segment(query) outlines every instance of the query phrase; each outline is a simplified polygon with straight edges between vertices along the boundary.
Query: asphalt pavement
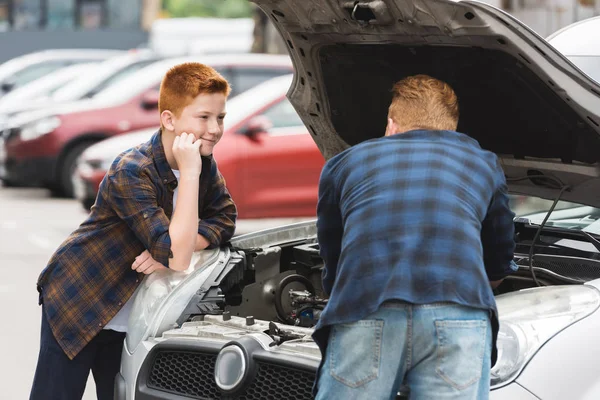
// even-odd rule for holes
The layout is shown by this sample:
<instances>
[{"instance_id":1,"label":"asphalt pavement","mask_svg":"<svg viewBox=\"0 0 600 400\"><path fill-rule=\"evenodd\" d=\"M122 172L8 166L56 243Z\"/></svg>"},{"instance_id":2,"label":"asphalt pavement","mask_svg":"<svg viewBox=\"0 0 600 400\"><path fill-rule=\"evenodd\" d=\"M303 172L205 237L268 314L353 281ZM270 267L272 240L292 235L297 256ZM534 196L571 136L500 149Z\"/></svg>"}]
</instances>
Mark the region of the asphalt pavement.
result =
<instances>
[{"instance_id":1,"label":"asphalt pavement","mask_svg":"<svg viewBox=\"0 0 600 400\"><path fill-rule=\"evenodd\" d=\"M69 234L87 217L87 213L76 200L51 198L48 191L38 189L6 188L0 187L0 317L2 321L0 327L0 400L27 400L35 369L39 347L41 308L37 303L36 279L54 251ZM297 218L295 219L239 220L236 235L307 219ZM84 400L96 399L93 378L89 378Z\"/></svg>"}]
</instances>

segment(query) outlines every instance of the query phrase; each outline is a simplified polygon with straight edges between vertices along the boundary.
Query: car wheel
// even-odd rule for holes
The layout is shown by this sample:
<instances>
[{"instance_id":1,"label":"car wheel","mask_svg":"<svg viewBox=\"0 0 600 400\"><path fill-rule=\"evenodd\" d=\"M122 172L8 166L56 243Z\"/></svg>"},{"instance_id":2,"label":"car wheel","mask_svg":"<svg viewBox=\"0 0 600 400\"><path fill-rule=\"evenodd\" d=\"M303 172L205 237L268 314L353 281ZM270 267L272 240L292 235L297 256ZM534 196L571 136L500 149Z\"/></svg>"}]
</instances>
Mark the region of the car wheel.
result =
<instances>
[{"instance_id":1,"label":"car wheel","mask_svg":"<svg viewBox=\"0 0 600 400\"><path fill-rule=\"evenodd\" d=\"M66 156L63 161L58 172L58 180L57 185L54 185L50 188L53 196L59 197L74 198L74 190L72 178L76 165L77 160L84 150L96 142L92 141L79 144L72 148Z\"/></svg>"}]
</instances>

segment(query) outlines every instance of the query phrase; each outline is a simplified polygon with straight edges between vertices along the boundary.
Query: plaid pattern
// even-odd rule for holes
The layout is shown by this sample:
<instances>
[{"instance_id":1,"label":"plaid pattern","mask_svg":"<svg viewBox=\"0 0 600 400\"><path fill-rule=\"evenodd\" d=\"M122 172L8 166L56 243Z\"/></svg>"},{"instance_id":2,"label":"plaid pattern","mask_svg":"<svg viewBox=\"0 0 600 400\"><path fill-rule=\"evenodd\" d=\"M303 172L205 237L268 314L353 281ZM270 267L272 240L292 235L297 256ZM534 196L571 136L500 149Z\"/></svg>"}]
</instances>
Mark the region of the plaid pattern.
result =
<instances>
[{"instance_id":1,"label":"plaid pattern","mask_svg":"<svg viewBox=\"0 0 600 400\"><path fill-rule=\"evenodd\" d=\"M115 160L101 184L96 202L88 218L63 243L54 254L38 280L48 320L55 337L69 358L73 359L85 345L91 341L116 314L133 293L143 277L130 268L135 258L147 248L156 260L168 267L171 243L168 230L173 207L173 194L178 182L167 162L159 130L149 141L122 153ZM235 229L236 208L212 157L203 157L199 189L199 231L215 247L231 239Z\"/></svg>"},{"instance_id":2,"label":"plaid pattern","mask_svg":"<svg viewBox=\"0 0 600 400\"><path fill-rule=\"evenodd\" d=\"M492 323L497 327L496 306L489 280L501 279L517 269L513 261L514 243L514 215L509 209L505 177L495 154L481 149L475 140L456 131L416 131L370 140L354 146L329 160L322 171L317 212L317 230L321 254L325 263L323 278L324 289L331 297L319 320L314 337L323 350L326 346L327 330L319 330L330 325L357 321L376 311L384 301L394 299L420 304L450 302L493 311Z\"/></svg>"}]
</instances>

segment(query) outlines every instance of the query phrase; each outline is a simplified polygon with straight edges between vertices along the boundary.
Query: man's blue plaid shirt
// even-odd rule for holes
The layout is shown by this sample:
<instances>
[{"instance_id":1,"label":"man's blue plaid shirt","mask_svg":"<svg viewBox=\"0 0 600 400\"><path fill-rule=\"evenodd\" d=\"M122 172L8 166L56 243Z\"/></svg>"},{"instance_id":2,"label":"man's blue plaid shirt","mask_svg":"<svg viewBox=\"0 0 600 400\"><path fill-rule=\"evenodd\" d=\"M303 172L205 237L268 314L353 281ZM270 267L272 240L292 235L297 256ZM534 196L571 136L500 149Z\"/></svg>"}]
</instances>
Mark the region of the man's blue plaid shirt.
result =
<instances>
[{"instance_id":1,"label":"man's blue plaid shirt","mask_svg":"<svg viewBox=\"0 0 600 400\"><path fill-rule=\"evenodd\" d=\"M370 140L354 146L332 158L325 165L320 179L317 228L321 254L325 263L323 283L330 300L319 320L314 336L323 352L327 345L328 326L360 320L374 312L387 300L400 300L416 304L451 302L490 311L495 339L498 325L496 305L489 281L503 278L517 269L513 261L514 243L514 215L509 209L505 177L495 154L482 149L474 139L458 132L414 130L401 134Z\"/></svg>"}]
</instances>

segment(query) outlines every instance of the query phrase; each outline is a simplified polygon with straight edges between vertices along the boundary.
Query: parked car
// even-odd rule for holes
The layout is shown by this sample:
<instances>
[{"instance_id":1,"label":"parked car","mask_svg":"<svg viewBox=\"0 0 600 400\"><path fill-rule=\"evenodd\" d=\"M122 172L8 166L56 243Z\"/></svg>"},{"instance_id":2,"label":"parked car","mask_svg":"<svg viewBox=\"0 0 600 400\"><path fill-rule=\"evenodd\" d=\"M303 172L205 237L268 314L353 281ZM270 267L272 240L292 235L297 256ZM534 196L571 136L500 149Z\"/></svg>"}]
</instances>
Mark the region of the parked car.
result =
<instances>
[{"instance_id":1,"label":"parked car","mask_svg":"<svg viewBox=\"0 0 600 400\"><path fill-rule=\"evenodd\" d=\"M133 130L156 126L158 119L158 91L162 78L170 67L186 61L202 61L214 67L232 83L232 97L269 78L292 72L292 64L288 56L256 54L171 58L156 62L119 81L87 100L19 114L9 121L9 133L5 135L6 160L5 164L6 174L5 179L10 184L46 187L59 196L73 197L72 176L77 158L89 146L103 139Z\"/></svg>"},{"instance_id":2,"label":"parked car","mask_svg":"<svg viewBox=\"0 0 600 400\"><path fill-rule=\"evenodd\" d=\"M71 82L65 82L46 96L31 99L25 103L21 102L12 103L3 101L0 107L0 118L7 119L17 114L24 112L57 106L59 104L63 104L93 97L98 93L122 79L149 65L163 59L151 51L134 49L117 56L111 57L105 60L101 60L93 70L81 77L75 77Z\"/></svg>"},{"instance_id":3,"label":"parked car","mask_svg":"<svg viewBox=\"0 0 600 400\"><path fill-rule=\"evenodd\" d=\"M383 135L392 83L410 74L425 73L447 81L457 92L461 111L459 129L499 156L510 192L546 200L560 200L600 208L598 163L600 152L600 86L586 76L553 47L512 16L484 3L443 0L423 0L418 3L396 0L369 2L328 2L324 8L320 1L254 0L271 19L287 43L295 65L295 77L287 95L326 159L353 145ZM314 221L239 236L220 248L195 253L188 271L182 272L163 271L147 276L136 293L115 388L116 399L256 399L263 398L308 399L321 355L310 334L327 299L321 288L322 267ZM600 380L595 366L600 358L597 334L600 329L600 272L598 234L556 226L552 227L516 219L516 262L520 269L497 289L499 316L498 359L491 372L491 400L600 399Z\"/></svg>"},{"instance_id":4,"label":"parked car","mask_svg":"<svg viewBox=\"0 0 600 400\"><path fill-rule=\"evenodd\" d=\"M94 62L76 64L61 68L28 83L0 97L0 113L17 108L22 109L26 108L41 101L48 101L54 92L63 87L71 81L73 81L83 76L88 76L96 70L93 67L99 64Z\"/></svg>"},{"instance_id":5,"label":"parked car","mask_svg":"<svg viewBox=\"0 0 600 400\"><path fill-rule=\"evenodd\" d=\"M237 204L239 218L311 217L315 215L318 192L318 181L324 160L317 147L286 96L292 79L291 74L269 80L228 101L224 135L215 150L214 154L232 197ZM117 136L100 142L86 149L79 158L73 177L73 184L76 196L87 210L94 204L100 184L112 162L119 153L148 140L159 129L156 125L152 128Z\"/></svg>"},{"instance_id":6,"label":"parked car","mask_svg":"<svg viewBox=\"0 0 600 400\"><path fill-rule=\"evenodd\" d=\"M577 22L561 29L549 36L547 40L550 44L562 53L582 71L597 82L600 82L600 42L597 38L600 28L600 16Z\"/></svg>"},{"instance_id":7,"label":"parked car","mask_svg":"<svg viewBox=\"0 0 600 400\"><path fill-rule=\"evenodd\" d=\"M104 60L124 53L123 51L117 50L87 49L54 49L36 52L17 57L5 62L0 65L0 96L8 92L56 70L73 64Z\"/></svg>"}]
</instances>

